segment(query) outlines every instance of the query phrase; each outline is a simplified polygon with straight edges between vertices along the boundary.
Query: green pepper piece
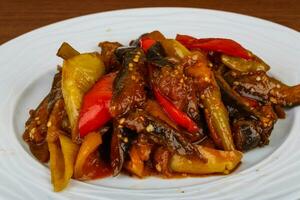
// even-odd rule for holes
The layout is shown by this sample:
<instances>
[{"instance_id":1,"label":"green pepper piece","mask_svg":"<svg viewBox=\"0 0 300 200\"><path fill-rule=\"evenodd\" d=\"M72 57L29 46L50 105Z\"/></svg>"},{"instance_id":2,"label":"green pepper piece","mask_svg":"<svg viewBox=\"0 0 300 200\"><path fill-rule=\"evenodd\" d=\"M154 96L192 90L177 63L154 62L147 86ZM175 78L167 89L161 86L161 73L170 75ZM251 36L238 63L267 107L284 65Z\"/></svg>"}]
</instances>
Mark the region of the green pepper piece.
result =
<instances>
[{"instance_id":1,"label":"green pepper piece","mask_svg":"<svg viewBox=\"0 0 300 200\"><path fill-rule=\"evenodd\" d=\"M250 52L248 52L252 55L252 59L244 59L239 57L235 57L223 54L221 56L221 60L223 64L230 68L241 72L260 71L268 71L270 68L270 66L266 64L263 60L258 57Z\"/></svg>"}]
</instances>

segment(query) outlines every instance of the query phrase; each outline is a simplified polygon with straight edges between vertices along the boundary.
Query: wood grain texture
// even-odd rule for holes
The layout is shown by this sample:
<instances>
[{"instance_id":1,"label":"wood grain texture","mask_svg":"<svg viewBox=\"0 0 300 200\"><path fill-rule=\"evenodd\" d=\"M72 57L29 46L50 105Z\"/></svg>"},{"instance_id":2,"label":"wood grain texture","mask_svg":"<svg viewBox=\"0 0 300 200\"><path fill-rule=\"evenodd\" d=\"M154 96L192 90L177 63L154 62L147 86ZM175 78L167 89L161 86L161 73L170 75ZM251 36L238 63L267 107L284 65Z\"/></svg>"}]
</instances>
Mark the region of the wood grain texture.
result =
<instances>
[{"instance_id":1,"label":"wood grain texture","mask_svg":"<svg viewBox=\"0 0 300 200\"><path fill-rule=\"evenodd\" d=\"M104 11L129 8L148 7L173 6L174 7L190 7L214 9L234 12L253 16L265 19L287 26L300 32L300 0L187 0L183 1L175 0L161 0L157 1L153 0L123 0L119 1L109 0L54 0L50 1L36 0L0 0L0 44L1 44L22 34L42 26L66 19L82 15Z\"/></svg>"}]
</instances>

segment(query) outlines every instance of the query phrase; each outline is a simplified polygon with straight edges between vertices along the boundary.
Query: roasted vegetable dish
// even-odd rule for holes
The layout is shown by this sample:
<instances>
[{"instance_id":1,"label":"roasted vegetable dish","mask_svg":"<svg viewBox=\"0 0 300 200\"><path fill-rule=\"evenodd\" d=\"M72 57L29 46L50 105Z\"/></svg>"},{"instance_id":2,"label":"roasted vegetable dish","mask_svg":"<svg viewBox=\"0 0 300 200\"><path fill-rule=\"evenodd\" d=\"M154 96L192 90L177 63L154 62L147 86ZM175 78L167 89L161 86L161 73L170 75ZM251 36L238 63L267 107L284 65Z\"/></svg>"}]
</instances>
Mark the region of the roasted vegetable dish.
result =
<instances>
[{"instance_id":1,"label":"roasted vegetable dish","mask_svg":"<svg viewBox=\"0 0 300 200\"><path fill-rule=\"evenodd\" d=\"M285 118L284 107L291 107L300 103L300 85L289 86L266 74L270 67L260 58L231 39L217 38L205 38L199 39L186 35L177 35L175 39L169 39L157 30L142 35L126 46L119 43L106 41L99 44L100 52L80 53L67 43L63 43L56 54L63 59L62 66L58 67L50 92L34 110L30 110L30 115L25 125L24 139L28 144L32 153L41 163L49 163L54 191L61 191L67 186L70 179L87 180L113 176L123 173L141 178L149 176L161 176L167 178L214 174L229 174L240 164L243 153L257 147L268 145L271 132L278 118Z\"/></svg>"}]
</instances>

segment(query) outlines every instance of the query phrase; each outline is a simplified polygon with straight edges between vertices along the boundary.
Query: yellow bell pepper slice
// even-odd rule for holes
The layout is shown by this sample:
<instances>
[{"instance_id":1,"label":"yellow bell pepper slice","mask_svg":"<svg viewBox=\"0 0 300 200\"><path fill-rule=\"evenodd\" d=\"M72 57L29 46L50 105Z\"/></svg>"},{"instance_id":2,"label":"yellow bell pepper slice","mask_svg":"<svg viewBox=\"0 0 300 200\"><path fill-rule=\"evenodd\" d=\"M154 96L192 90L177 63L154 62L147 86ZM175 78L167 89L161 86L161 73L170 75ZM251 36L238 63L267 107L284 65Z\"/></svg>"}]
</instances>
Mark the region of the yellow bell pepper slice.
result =
<instances>
[{"instance_id":1,"label":"yellow bell pepper slice","mask_svg":"<svg viewBox=\"0 0 300 200\"><path fill-rule=\"evenodd\" d=\"M65 134L60 128L62 122L63 116L62 112L64 108L64 103L63 99L59 99L55 104L51 113L47 124L48 128L47 133L47 141L50 154L50 161L51 181L53 185L55 193L56 192L63 190L68 184L73 174L73 168L79 147L77 144L73 143L71 139L63 134Z\"/></svg>"},{"instance_id":2,"label":"yellow bell pepper slice","mask_svg":"<svg viewBox=\"0 0 300 200\"><path fill-rule=\"evenodd\" d=\"M73 174L73 170L75 161L79 148L78 144L73 143L71 139L64 135L58 135L59 141L53 142L48 142L49 151L50 153L50 161L51 179L54 189L55 192L58 192L64 189L68 184Z\"/></svg>"},{"instance_id":3,"label":"yellow bell pepper slice","mask_svg":"<svg viewBox=\"0 0 300 200\"><path fill-rule=\"evenodd\" d=\"M89 155L95 151L99 146L102 142L102 138L99 132L92 132L85 136L83 142L81 146L76 160L74 172L74 178L77 179L86 180L87 178L88 177L84 177L83 167Z\"/></svg>"},{"instance_id":4,"label":"yellow bell pepper slice","mask_svg":"<svg viewBox=\"0 0 300 200\"><path fill-rule=\"evenodd\" d=\"M68 115L72 131L72 140L78 143L80 141L77 124L81 105L83 96L105 72L104 64L100 57L97 53L86 53L69 58L71 59L64 60L62 70L62 91L65 103L65 107Z\"/></svg>"}]
</instances>

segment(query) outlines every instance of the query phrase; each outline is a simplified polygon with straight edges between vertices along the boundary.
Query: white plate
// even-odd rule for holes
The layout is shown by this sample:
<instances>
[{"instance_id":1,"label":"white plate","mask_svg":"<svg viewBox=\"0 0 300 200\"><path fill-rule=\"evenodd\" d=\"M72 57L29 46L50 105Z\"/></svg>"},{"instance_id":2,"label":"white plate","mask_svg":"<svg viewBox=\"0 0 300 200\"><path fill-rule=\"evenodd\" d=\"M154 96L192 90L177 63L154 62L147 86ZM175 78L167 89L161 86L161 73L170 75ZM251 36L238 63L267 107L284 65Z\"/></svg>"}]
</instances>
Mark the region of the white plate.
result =
<instances>
[{"instance_id":1,"label":"white plate","mask_svg":"<svg viewBox=\"0 0 300 200\"><path fill-rule=\"evenodd\" d=\"M0 199L51 199L55 198L66 199L168 199L269 199L280 198L295 199L300 198L300 153L299 149L300 139L300 107L287 111L287 119L278 121L273 131L270 144L266 147L257 149L245 154L242 165L232 174L228 176L218 176L199 178L173 179L169 180L154 178L139 179L122 176L87 182L72 181L67 189L60 193L52 192L49 169L34 159L30 153L27 146L21 138L29 108L34 108L50 88L51 80L57 64L62 62L55 54L62 41L67 41L81 52L98 50L97 43L104 40L117 41L127 44L129 40L136 38L143 33L158 29L169 37L174 37L178 33L187 34L199 37L221 37L232 38L257 54L272 66L271 73L285 82L292 84L300 83L300 34L286 27L263 20L238 14L202 9L176 8L144 8L140 9L123 10L89 15L60 22L30 32L4 44L0 48L0 113Z\"/></svg>"}]
</instances>

